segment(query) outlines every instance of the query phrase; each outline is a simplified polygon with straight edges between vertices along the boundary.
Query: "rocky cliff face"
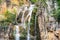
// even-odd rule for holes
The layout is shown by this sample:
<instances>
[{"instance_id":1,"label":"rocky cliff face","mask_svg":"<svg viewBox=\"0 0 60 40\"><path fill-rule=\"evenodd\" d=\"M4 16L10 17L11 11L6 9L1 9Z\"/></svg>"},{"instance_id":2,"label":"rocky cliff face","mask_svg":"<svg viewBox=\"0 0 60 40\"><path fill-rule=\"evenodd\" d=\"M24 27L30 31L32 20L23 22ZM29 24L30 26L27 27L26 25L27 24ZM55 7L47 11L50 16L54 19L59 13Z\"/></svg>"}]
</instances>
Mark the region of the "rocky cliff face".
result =
<instances>
[{"instance_id":1,"label":"rocky cliff face","mask_svg":"<svg viewBox=\"0 0 60 40\"><path fill-rule=\"evenodd\" d=\"M3 18L1 19L0 20L0 21L6 18L5 17L4 15L7 11L7 10L12 13L14 14L17 13L18 9L19 11L20 6L25 5L25 4L28 5L29 4L27 0L3 0L5 1L2 0L1 4L0 5L0 18ZM21 5L21 4L22 4L23 5Z\"/></svg>"},{"instance_id":2,"label":"rocky cliff face","mask_svg":"<svg viewBox=\"0 0 60 40\"><path fill-rule=\"evenodd\" d=\"M8 10L12 12L15 12L12 10L16 9L17 11L17 9L20 5L21 3L22 5L25 4L23 5L27 4L28 5L29 4L27 0L7 0L3 1L3 2L0 6L0 14L3 14Z\"/></svg>"},{"instance_id":3,"label":"rocky cliff face","mask_svg":"<svg viewBox=\"0 0 60 40\"><path fill-rule=\"evenodd\" d=\"M0 14L1 14L5 13L7 9L6 4L7 3L2 3L4 4L0 5Z\"/></svg>"}]
</instances>

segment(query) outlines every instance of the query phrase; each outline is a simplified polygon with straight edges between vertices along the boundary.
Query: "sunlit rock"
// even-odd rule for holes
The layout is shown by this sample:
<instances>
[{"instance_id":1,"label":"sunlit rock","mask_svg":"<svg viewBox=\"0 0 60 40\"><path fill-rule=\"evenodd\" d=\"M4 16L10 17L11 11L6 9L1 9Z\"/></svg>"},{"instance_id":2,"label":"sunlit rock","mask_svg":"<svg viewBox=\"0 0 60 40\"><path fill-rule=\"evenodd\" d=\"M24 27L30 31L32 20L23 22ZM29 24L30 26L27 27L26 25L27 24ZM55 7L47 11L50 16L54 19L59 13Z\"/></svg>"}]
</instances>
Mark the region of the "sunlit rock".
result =
<instances>
[{"instance_id":1,"label":"sunlit rock","mask_svg":"<svg viewBox=\"0 0 60 40\"><path fill-rule=\"evenodd\" d=\"M48 40L58 40L56 36L55 37L54 32L48 32L47 36L48 34L47 39Z\"/></svg>"},{"instance_id":2,"label":"sunlit rock","mask_svg":"<svg viewBox=\"0 0 60 40\"><path fill-rule=\"evenodd\" d=\"M5 20L7 18L3 15L0 15L0 21Z\"/></svg>"},{"instance_id":3,"label":"sunlit rock","mask_svg":"<svg viewBox=\"0 0 60 40\"><path fill-rule=\"evenodd\" d=\"M11 0L11 3L17 5L19 5L19 1L17 0L12 0L14 1Z\"/></svg>"},{"instance_id":4,"label":"sunlit rock","mask_svg":"<svg viewBox=\"0 0 60 40\"><path fill-rule=\"evenodd\" d=\"M4 4L0 5L0 14L4 14L6 11L7 10L6 3L2 3Z\"/></svg>"}]
</instances>

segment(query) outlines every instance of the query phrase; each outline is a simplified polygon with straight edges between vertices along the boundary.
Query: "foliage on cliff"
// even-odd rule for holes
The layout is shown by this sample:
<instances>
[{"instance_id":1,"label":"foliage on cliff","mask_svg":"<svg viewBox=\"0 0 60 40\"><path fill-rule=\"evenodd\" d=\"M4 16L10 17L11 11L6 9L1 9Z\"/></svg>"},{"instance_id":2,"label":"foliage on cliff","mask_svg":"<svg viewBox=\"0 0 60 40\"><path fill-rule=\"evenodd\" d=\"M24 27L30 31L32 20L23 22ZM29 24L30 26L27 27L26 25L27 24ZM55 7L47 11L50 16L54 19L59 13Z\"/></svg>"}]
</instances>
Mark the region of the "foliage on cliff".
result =
<instances>
[{"instance_id":1,"label":"foliage on cliff","mask_svg":"<svg viewBox=\"0 0 60 40\"><path fill-rule=\"evenodd\" d=\"M60 0L56 0L57 4L57 8L58 6L57 10L54 10L53 13L54 18L55 16L56 21L60 22Z\"/></svg>"},{"instance_id":2,"label":"foliage on cliff","mask_svg":"<svg viewBox=\"0 0 60 40\"><path fill-rule=\"evenodd\" d=\"M14 14L8 11L5 11L7 12L3 15L6 19L0 21L0 25L3 26L7 26L11 23L15 23L16 14Z\"/></svg>"}]
</instances>

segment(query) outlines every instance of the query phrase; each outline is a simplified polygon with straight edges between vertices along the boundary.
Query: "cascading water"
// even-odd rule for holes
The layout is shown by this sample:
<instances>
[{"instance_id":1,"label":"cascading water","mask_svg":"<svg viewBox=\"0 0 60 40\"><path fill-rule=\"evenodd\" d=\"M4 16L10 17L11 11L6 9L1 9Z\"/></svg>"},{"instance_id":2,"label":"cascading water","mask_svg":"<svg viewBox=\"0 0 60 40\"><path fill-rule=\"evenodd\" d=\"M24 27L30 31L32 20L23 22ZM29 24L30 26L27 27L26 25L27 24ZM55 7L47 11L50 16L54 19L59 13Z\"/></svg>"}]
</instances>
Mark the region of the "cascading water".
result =
<instances>
[{"instance_id":1,"label":"cascading water","mask_svg":"<svg viewBox=\"0 0 60 40\"><path fill-rule=\"evenodd\" d=\"M20 38L19 27L18 25L15 25L16 29L15 40L20 40Z\"/></svg>"},{"instance_id":2,"label":"cascading water","mask_svg":"<svg viewBox=\"0 0 60 40\"><path fill-rule=\"evenodd\" d=\"M46 2L48 6L49 11L48 9L49 14L51 11L52 0L47 0Z\"/></svg>"},{"instance_id":3,"label":"cascading water","mask_svg":"<svg viewBox=\"0 0 60 40\"><path fill-rule=\"evenodd\" d=\"M28 27L27 36L27 40L30 40L30 22L32 13L34 6L35 5L30 5L29 10L29 12L27 16L29 16L28 23Z\"/></svg>"},{"instance_id":4,"label":"cascading water","mask_svg":"<svg viewBox=\"0 0 60 40\"><path fill-rule=\"evenodd\" d=\"M27 36L27 40L30 40L30 23L32 12L34 7L35 6L31 4L28 9L27 6L23 6L22 10L20 7L18 14L17 14L18 16L21 11L22 13L22 17L20 25L18 22L19 25L14 26L16 27L15 31L16 29L15 40L20 40L20 35L19 30L19 26L22 26L24 29L25 27L25 22L27 19L28 21L28 27ZM29 11L26 17L26 19L24 16L24 15L27 10ZM23 19L25 18L25 20ZM21 24L22 24L23 25L21 25Z\"/></svg>"},{"instance_id":5,"label":"cascading water","mask_svg":"<svg viewBox=\"0 0 60 40\"><path fill-rule=\"evenodd\" d=\"M27 6L25 7L24 8L22 16L22 23L24 28L26 28L25 23L24 16L26 9L27 11Z\"/></svg>"},{"instance_id":6,"label":"cascading water","mask_svg":"<svg viewBox=\"0 0 60 40\"><path fill-rule=\"evenodd\" d=\"M15 31L16 29L15 40L20 40L20 36L19 29L19 25L22 24L22 27L26 28L25 23L26 20L28 20L28 24L27 35L27 40L31 40L30 33L30 24L32 12L35 5L31 4L30 5L29 7L28 7L24 5L23 7L19 9L18 16L21 11L22 13L21 23L20 24L15 26L16 27ZM48 12L51 13L52 8L51 7L52 1L51 0L49 1L50 0L47 1L48 9L49 9ZM34 40L36 40L36 15L35 18L35 36ZM26 15L24 15L27 10L28 10L28 14L27 14L25 18L24 16ZM47 35L47 31L45 31L46 36ZM47 14L44 15L47 16ZM45 12L46 14L46 11ZM46 37L45 36L45 38L46 38Z\"/></svg>"},{"instance_id":7,"label":"cascading water","mask_svg":"<svg viewBox=\"0 0 60 40\"><path fill-rule=\"evenodd\" d=\"M17 23L19 24L15 25L15 29L16 33L15 36L15 40L20 40L20 35L19 30L20 32L19 27L20 26L21 26L25 28L24 16L24 14L27 9L27 7L22 6L25 8L20 8L18 14L17 14L18 16L21 11L23 12L22 17L22 21L21 22L23 23Z\"/></svg>"}]
</instances>

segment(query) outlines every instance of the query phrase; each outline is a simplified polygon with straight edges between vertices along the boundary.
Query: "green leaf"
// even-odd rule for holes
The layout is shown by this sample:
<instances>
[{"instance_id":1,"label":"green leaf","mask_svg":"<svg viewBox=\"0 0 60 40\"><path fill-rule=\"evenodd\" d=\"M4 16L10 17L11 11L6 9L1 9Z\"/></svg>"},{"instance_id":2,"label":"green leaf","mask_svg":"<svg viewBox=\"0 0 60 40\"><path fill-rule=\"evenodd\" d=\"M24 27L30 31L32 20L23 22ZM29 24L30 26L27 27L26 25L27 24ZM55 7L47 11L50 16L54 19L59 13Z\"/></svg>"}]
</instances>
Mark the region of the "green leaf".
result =
<instances>
[{"instance_id":1,"label":"green leaf","mask_svg":"<svg viewBox=\"0 0 60 40\"><path fill-rule=\"evenodd\" d=\"M37 2L39 0L30 0L33 4Z\"/></svg>"}]
</instances>

